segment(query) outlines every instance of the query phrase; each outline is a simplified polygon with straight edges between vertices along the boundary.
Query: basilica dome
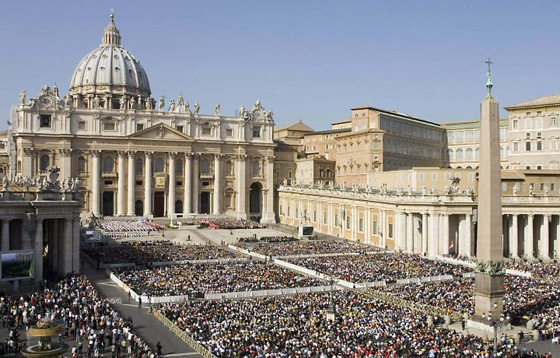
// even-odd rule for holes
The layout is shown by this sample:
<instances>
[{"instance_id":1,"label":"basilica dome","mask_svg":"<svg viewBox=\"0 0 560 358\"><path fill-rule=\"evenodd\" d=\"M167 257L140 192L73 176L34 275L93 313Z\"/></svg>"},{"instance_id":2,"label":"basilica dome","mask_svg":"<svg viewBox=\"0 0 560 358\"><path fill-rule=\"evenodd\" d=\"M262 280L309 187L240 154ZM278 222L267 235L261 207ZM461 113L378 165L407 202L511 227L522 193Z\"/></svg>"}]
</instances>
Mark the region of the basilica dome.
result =
<instances>
[{"instance_id":1,"label":"basilica dome","mask_svg":"<svg viewBox=\"0 0 560 358\"><path fill-rule=\"evenodd\" d=\"M106 101L118 103L118 99L123 96L127 98L133 97L148 98L151 94L148 77L139 61L128 51L122 47L120 34L114 22L114 17L112 13L109 25L105 28L100 46L86 55L80 62L73 74L70 86L70 93L74 97L80 96L83 100L97 96Z\"/></svg>"}]
</instances>

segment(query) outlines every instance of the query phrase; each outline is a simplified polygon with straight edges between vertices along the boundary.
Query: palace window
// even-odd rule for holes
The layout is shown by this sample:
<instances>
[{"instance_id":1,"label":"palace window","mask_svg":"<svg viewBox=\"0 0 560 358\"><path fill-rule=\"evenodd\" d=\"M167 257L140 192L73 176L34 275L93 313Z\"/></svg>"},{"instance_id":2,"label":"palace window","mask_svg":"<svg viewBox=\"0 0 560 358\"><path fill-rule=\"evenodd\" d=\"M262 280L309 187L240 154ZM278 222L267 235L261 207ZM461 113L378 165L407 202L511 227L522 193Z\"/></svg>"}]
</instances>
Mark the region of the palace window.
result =
<instances>
[{"instance_id":1,"label":"palace window","mask_svg":"<svg viewBox=\"0 0 560 358\"><path fill-rule=\"evenodd\" d=\"M181 160L177 160L176 163L176 174L178 175L182 175L183 171L183 161Z\"/></svg>"},{"instance_id":2,"label":"palace window","mask_svg":"<svg viewBox=\"0 0 560 358\"><path fill-rule=\"evenodd\" d=\"M86 127L86 122L84 121L79 121L78 124L78 130L84 130L88 129Z\"/></svg>"},{"instance_id":3,"label":"palace window","mask_svg":"<svg viewBox=\"0 0 560 358\"><path fill-rule=\"evenodd\" d=\"M116 127L114 122L104 122L103 125L103 130L106 131L115 131L115 129Z\"/></svg>"},{"instance_id":4,"label":"palace window","mask_svg":"<svg viewBox=\"0 0 560 358\"><path fill-rule=\"evenodd\" d=\"M527 151L531 151L531 142L529 141L526 142L526 146L525 150Z\"/></svg>"},{"instance_id":5,"label":"palace window","mask_svg":"<svg viewBox=\"0 0 560 358\"><path fill-rule=\"evenodd\" d=\"M519 151L519 144L518 142L514 142L513 145L513 151L515 152Z\"/></svg>"},{"instance_id":6,"label":"palace window","mask_svg":"<svg viewBox=\"0 0 560 358\"><path fill-rule=\"evenodd\" d=\"M372 221L372 235L377 235L378 233L378 225L377 221Z\"/></svg>"},{"instance_id":7,"label":"palace window","mask_svg":"<svg viewBox=\"0 0 560 358\"><path fill-rule=\"evenodd\" d=\"M40 170L43 171L47 169L49 167L50 163L50 159L48 155L45 154L40 157Z\"/></svg>"},{"instance_id":8,"label":"palace window","mask_svg":"<svg viewBox=\"0 0 560 358\"><path fill-rule=\"evenodd\" d=\"M155 160L155 171L156 173L160 173L164 172L164 163L163 158L160 157Z\"/></svg>"},{"instance_id":9,"label":"palace window","mask_svg":"<svg viewBox=\"0 0 560 358\"><path fill-rule=\"evenodd\" d=\"M175 213L183 213L183 201L181 200L176 200L175 205Z\"/></svg>"},{"instance_id":10,"label":"palace window","mask_svg":"<svg viewBox=\"0 0 560 358\"><path fill-rule=\"evenodd\" d=\"M391 224L388 224L388 236L389 238L393 238L393 224L389 223Z\"/></svg>"},{"instance_id":11,"label":"palace window","mask_svg":"<svg viewBox=\"0 0 560 358\"><path fill-rule=\"evenodd\" d=\"M351 229L351 216L347 216L346 219L346 229L349 230Z\"/></svg>"},{"instance_id":12,"label":"palace window","mask_svg":"<svg viewBox=\"0 0 560 358\"><path fill-rule=\"evenodd\" d=\"M512 125L513 129L518 129L518 120L513 120Z\"/></svg>"},{"instance_id":13,"label":"palace window","mask_svg":"<svg viewBox=\"0 0 560 358\"><path fill-rule=\"evenodd\" d=\"M230 138L233 137L233 129L226 129L226 137Z\"/></svg>"},{"instance_id":14,"label":"palace window","mask_svg":"<svg viewBox=\"0 0 560 358\"><path fill-rule=\"evenodd\" d=\"M50 128L51 126L51 115L42 114L41 116L40 114L40 128Z\"/></svg>"},{"instance_id":15,"label":"palace window","mask_svg":"<svg viewBox=\"0 0 560 358\"><path fill-rule=\"evenodd\" d=\"M541 151L543 148L542 141L537 141L537 151Z\"/></svg>"},{"instance_id":16,"label":"palace window","mask_svg":"<svg viewBox=\"0 0 560 358\"><path fill-rule=\"evenodd\" d=\"M201 173L204 174L210 174L210 164L209 160L205 158L205 159L202 160L201 165Z\"/></svg>"},{"instance_id":17,"label":"palace window","mask_svg":"<svg viewBox=\"0 0 560 358\"><path fill-rule=\"evenodd\" d=\"M261 136L261 127L259 126L254 126L253 129L253 138L260 138Z\"/></svg>"},{"instance_id":18,"label":"palace window","mask_svg":"<svg viewBox=\"0 0 560 358\"><path fill-rule=\"evenodd\" d=\"M226 175L232 175L234 174L233 169L233 163L231 161L227 161L226 164ZM277 177L279 176L279 172L277 170Z\"/></svg>"},{"instance_id":19,"label":"palace window","mask_svg":"<svg viewBox=\"0 0 560 358\"><path fill-rule=\"evenodd\" d=\"M260 163L258 161L254 161L256 162L253 162L253 176L259 176L261 171L260 168Z\"/></svg>"},{"instance_id":20,"label":"palace window","mask_svg":"<svg viewBox=\"0 0 560 358\"><path fill-rule=\"evenodd\" d=\"M136 174L140 174L143 173L143 163L142 159L138 158L135 162L135 170Z\"/></svg>"},{"instance_id":21,"label":"palace window","mask_svg":"<svg viewBox=\"0 0 560 358\"><path fill-rule=\"evenodd\" d=\"M361 218L359 218L358 223L358 230L359 232L363 232L363 219Z\"/></svg>"},{"instance_id":22,"label":"palace window","mask_svg":"<svg viewBox=\"0 0 560 358\"><path fill-rule=\"evenodd\" d=\"M555 117L550 117L549 124L550 127L556 127L557 125L557 118Z\"/></svg>"},{"instance_id":23,"label":"palace window","mask_svg":"<svg viewBox=\"0 0 560 358\"><path fill-rule=\"evenodd\" d=\"M136 126L136 130L137 132L143 130L144 128L144 124L140 123L137 123Z\"/></svg>"},{"instance_id":24,"label":"palace window","mask_svg":"<svg viewBox=\"0 0 560 358\"><path fill-rule=\"evenodd\" d=\"M83 173L87 172L86 159L83 157L79 157L77 162L78 166L78 171L79 173Z\"/></svg>"},{"instance_id":25,"label":"palace window","mask_svg":"<svg viewBox=\"0 0 560 358\"><path fill-rule=\"evenodd\" d=\"M184 126L180 125L176 127L177 131L182 132L180 133L184 133Z\"/></svg>"},{"instance_id":26,"label":"palace window","mask_svg":"<svg viewBox=\"0 0 560 358\"><path fill-rule=\"evenodd\" d=\"M209 127L202 127L201 129L203 137L204 136L210 136L211 134L211 128Z\"/></svg>"},{"instance_id":27,"label":"palace window","mask_svg":"<svg viewBox=\"0 0 560 358\"><path fill-rule=\"evenodd\" d=\"M112 157L110 156L108 156L104 158L103 165L103 172L113 172L114 165L114 161Z\"/></svg>"}]
</instances>

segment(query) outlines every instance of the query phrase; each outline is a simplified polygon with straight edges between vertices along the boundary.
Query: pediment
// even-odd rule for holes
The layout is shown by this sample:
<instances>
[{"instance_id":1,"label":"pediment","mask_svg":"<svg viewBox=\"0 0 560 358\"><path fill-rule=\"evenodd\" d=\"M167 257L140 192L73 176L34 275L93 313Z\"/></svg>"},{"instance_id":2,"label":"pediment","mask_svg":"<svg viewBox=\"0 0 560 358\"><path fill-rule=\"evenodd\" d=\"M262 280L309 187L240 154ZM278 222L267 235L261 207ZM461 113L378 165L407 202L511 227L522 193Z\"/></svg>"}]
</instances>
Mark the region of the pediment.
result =
<instances>
[{"instance_id":1,"label":"pediment","mask_svg":"<svg viewBox=\"0 0 560 358\"><path fill-rule=\"evenodd\" d=\"M129 136L130 139L158 139L183 141L187 141L191 142L195 140L191 137L163 123L159 123L150 127L134 133Z\"/></svg>"}]
</instances>

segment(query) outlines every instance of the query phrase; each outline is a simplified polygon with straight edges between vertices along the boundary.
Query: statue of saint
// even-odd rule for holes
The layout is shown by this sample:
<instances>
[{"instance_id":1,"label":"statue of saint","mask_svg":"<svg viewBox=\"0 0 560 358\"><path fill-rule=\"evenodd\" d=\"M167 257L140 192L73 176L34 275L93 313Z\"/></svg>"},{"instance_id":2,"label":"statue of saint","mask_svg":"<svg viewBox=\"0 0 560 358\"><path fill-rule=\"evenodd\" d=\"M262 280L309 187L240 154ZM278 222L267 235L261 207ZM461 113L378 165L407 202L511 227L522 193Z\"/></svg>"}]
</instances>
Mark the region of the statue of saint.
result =
<instances>
[{"instance_id":1,"label":"statue of saint","mask_svg":"<svg viewBox=\"0 0 560 358\"><path fill-rule=\"evenodd\" d=\"M221 115L221 108L220 104L217 104L215 107L215 116L219 118Z\"/></svg>"},{"instance_id":2,"label":"statue of saint","mask_svg":"<svg viewBox=\"0 0 560 358\"><path fill-rule=\"evenodd\" d=\"M194 108L194 114L198 115L200 108L199 103L196 101L193 108Z\"/></svg>"},{"instance_id":3,"label":"statue of saint","mask_svg":"<svg viewBox=\"0 0 560 358\"><path fill-rule=\"evenodd\" d=\"M181 93L178 97L177 102L177 106L182 107L184 106L184 98Z\"/></svg>"},{"instance_id":4,"label":"statue of saint","mask_svg":"<svg viewBox=\"0 0 560 358\"><path fill-rule=\"evenodd\" d=\"M100 98L96 95L93 100L93 108L100 108L101 103L100 102Z\"/></svg>"},{"instance_id":5,"label":"statue of saint","mask_svg":"<svg viewBox=\"0 0 560 358\"><path fill-rule=\"evenodd\" d=\"M121 110L125 110L126 108L126 96L122 96L119 101L120 107Z\"/></svg>"},{"instance_id":6,"label":"statue of saint","mask_svg":"<svg viewBox=\"0 0 560 358\"><path fill-rule=\"evenodd\" d=\"M159 111L163 111L164 110L165 102L164 97L162 96L160 96L158 103L158 109Z\"/></svg>"},{"instance_id":7,"label":"statue of saint","mask_svg":"<svg viewBox=\"0 0 560 358\"><path fill-rule=\"evenodd\" d=\"M145 108L148 110L151 110L152 108L152 98L148 97L146 100L145 104Z\"/></svg>"},{"instance_id":8,"label":"statue of saint","mask_svg":"<svg viewBox=\"0 0 560 358\"><path fill-rule=\"evenodd\" d=\"M25 105L26 103L26 91L21 91L19 95L20 103L20 105Z\"/></svg>"},{"instance_id":9,"label":"statue of saint","mask_svg":"<svg viewBox=\"0 0 560 358\"><path fill-rule=\"evenodd\" d=\"M135 109L136 107L136 101L134 97L131 97L129 102L130 108L131 109Z\"/></svg>"},{"instance_id":10,"label":"statue of saint","mask_svg":"<svg viewBox=\"0 0 560 358\"><path fill-rule=\"evenodd\" d=\"M187 101L185 105L184 106L185 112L190 116L192 114L190 109L190 105L188 101Z\"/></svg>"},{"instance_id":11,"label":"statue of saint","mask_svg":"<svg viewBox=\"0 0 560 358\"><path fill-rule=\"evenodd\" d=\"M239 113L238 114L239 118L244 118L246 111L245 107L242 104L239 109Z\"/></svg>"},{"instance_id":12,"label":"statue of saint","mask_svg":"<svg viewBox=\"0 0 560 358\"><path fill-rule=\"evenodd\" d=\"M174 112L175 110L175 101L172 99L171 99L169 107L168 112Z\"/></svg>"}]
</instances>

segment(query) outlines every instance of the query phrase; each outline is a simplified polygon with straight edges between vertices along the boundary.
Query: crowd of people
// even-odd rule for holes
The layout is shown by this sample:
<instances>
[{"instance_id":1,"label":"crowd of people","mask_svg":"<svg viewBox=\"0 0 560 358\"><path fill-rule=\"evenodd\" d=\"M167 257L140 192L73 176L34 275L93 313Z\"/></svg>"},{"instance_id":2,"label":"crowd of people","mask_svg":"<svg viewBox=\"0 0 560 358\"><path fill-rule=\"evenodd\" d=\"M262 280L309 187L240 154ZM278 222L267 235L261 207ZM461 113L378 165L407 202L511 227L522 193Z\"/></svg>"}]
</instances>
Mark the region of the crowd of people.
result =
<instances>
[{"instance_id":1,"label":"crowd of people","mask_svg":"<svg viewBox=\"0 0 560 358\"><path fill-rule=\"evenodd\" d=\"M248 237L242 237L238 239L238 242L245 243L285 243L296 242L299 240L298 239L292 236L279 235L277 236L264 236L260 238L258 238L256 234L255 235Z\"/></svg>"},{"instance_id":2,"label":"crowd of people","mask_svg":"<svg viewBox=\"0 0 560 358\"><path fill-rule=\"evenodd\" d=\"M238 256L235 253L220 247L211 245L174 245L169 242L149 241L151 242L139 241L133 241L131 242L124 242L120 245L91 248L86 248L81 251L90 257L95 261L105 264L115 264L134 263L137 265L145 265L155 262L169 262L233 258Z\"/></svg>"},{"instance_id":3,"label":"crowd of people","mask_svg":"<svg viewBox=\"0 0 560 358\"><path fill-rule=\"evenodd\" d=\"M453 265L442 261L430 260L415 254L395 253L377 253L373 254L364 254L357 256L338 256L316 257L291 258L287 260L292 263L331 276L356 283L383 281L391 282L398 279L444 275L450 275L457 276L465 272L472 271L472 269L457 265Z\"/></svg>"},{"instance_id":4,"label":"crowd of people","mask_svg":"<svg viewBox=\"0 0 560 358\"><path fill-rule=\"evenodd\" d=\"M164 229L161 225L156 224L150 221L143 219L139 219L137 220L98 220L97 223L100 228L102 233L105 237L112 238L135 237L142 237L147 235L153 231L160 231Z\"/></svg>"},{"instance_id":5,"label":"crowd of people","mask_svg":"<svg viewBox=\"0 0 560 358\"><path fill-rule=\"evenodd\" d=\"M395 285L384 287L376 287L375 290L381 290L392 295L410 301L437 307L450 311L474 314L474 278L463 278L465 279L449 280L421 283L417 284ZM549 308L558 306L560 302L560 288L542 281L519 276L506 275L505 280L504 315L509 315L514 323L519 323L532 316ZM560 325L560 321L555 322Z\"/></svg>"},{"instance_id":6,"label":"crowd of people","mask_svg":"<svg viewBox=\"0 0 560 358\"><path fill-rule=\"evenodd\" d=\"M236 218L223 216L224 217L213 217L201 219L200 218L198 222L199 226L214 229L230 229L228 230L237 229L255 229L264 228L264 225L251 220L247 220L237 219Z\"/></svg>"},{"instance_id":7,"label":"crowd of people","mask_svg":"<svg viewBox=\"0 0 560 358\"><path fill-rule=\"evenodd\" d=\"M320 254L349 253L361 253L377 251L380 250L370 246L364 246L340 240L323 240L321 241L304 241L282 242L276 242L257 244L240 244L242 248L268 256L288 256Z\"/></svg>"},{"instance_id":8,"label":"crowd of people","mask_svg":"<svg viewBox=\"0 0 560 358\"><path fill-rule=\"evenodd\" d=\"M224 300L193 301L173 304L161 304L158 309L181 329L219 358L266 357L284 358L335 357L489 357L492 350L492 344L477 337L429 325L426 314L363 296L351 291L339 291L331 293L298 294L289 296ZM501 357L525 357L532 356L518 350L510 339L498 348ZM334 319L329 319L327 313L332 307Z\"/></svg>"},{"instance_id":9,"label":"crowd of people","mask_svg":"<svg viewBox=\"0 0 560 358\"><path fill-rule=\"evenodd\" d=\"M152 297L173 296L203 297L205 293L220 293L265 290L273 289L318 286L327 284L321 280L295 273L285 268L260 261L247 260L243 261L224 263L189 264L157 267L144 269L124 268L116 269L114 272L120 280L138 294Z\"/></svg>"},{"instance_id":10,"label":"crowd of people","mask_svg":"<svg viewBox=\"0 0 560 358\"><path fill-rule=\"evenodd\" d=\"M155 357L155 353L146 342L133 332L133 324L131 319L126 319L119 315L105 299L101 297L97 291L85 276L69 275L51 287L27 296L0 297L0 316L4 321L4 325L10 331L8 339L14 341L11 353L4 348L4 352L0 352L0 357L5 354L12 353L22 345L20 341L29 327L36 325L39 320L49 320L61 323L65 328L63 338L72 339L74 343L71 347L72 356L94 357L109 351L113 357Z\"/></svg>"}]
</instances>

